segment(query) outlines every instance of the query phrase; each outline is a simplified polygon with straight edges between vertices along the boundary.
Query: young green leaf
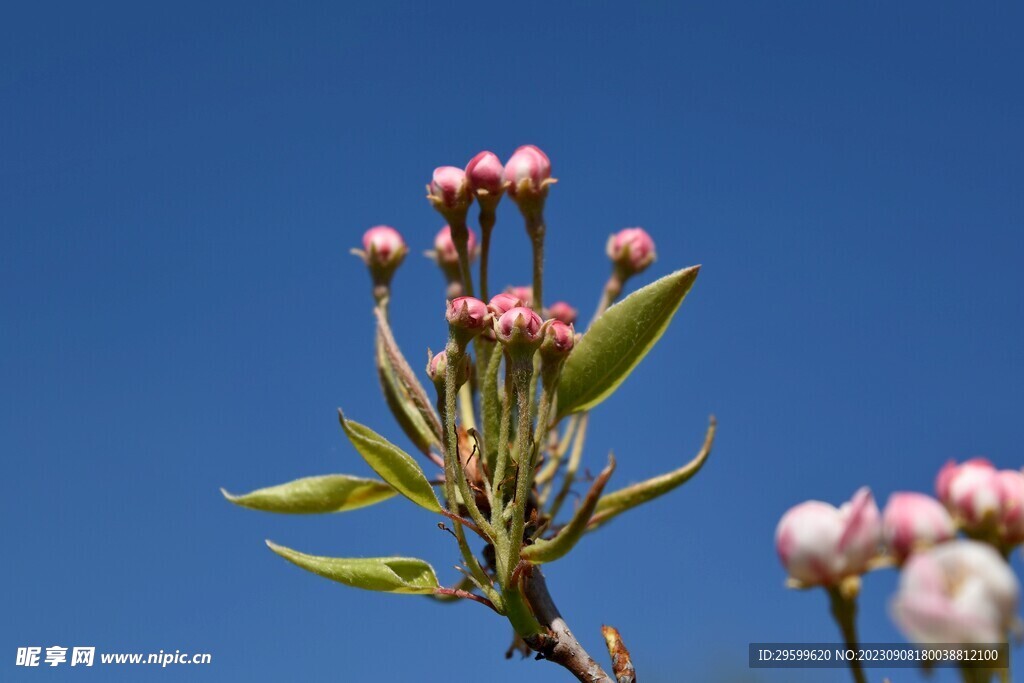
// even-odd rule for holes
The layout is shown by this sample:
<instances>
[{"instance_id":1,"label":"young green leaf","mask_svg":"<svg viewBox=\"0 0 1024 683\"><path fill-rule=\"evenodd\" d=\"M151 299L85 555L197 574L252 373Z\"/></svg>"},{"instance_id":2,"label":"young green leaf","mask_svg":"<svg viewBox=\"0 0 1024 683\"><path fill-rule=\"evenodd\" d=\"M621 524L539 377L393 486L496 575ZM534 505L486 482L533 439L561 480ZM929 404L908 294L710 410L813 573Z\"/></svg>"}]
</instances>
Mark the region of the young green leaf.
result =
<instances>
[{"instance_id":1,"label":"young green leaf","mask_svg":"<svg viewBox=\"0 0 1024 683\"><path fill-rule=\"evenodd\" d=\"M614 456L610 454L608 465L598 476L593 483L589 492L569 523L558 532L553 538L546 540L539 540L532 545L525 547L521 552L521 558L537 564L549 562L559 559L569 552L576 544L582 536L593 513L604 487L614 470L615 466Z\"/></svg>"},{"instance_id":2,"label":"young green leaf","mask_svg":"<svg viewBox=\"0 0 1024 683\"><path fill-rule=\"evenodd\" d=\"M384 481L335 474L302 478L286 483L259 489L245 494L234 495L221 488L222 495L229 501L243 507L271 512L297 514L330 513L352 510L377 503L393 497L397 492Z\"/></svg>"},{"instance_id":3,"label":"young green leaf","mask_svg":"<svg viewBox=\"0 0 1024 683\"><path fill-rule=\"evenodd\" d=\"M424 389L399 348L383 311L378 307L375 311L378 324L378 333L377 338L380 350L385 354L381 361L388 364L394 382L398 382L398 388L408 405L404 407L404 411L412 411L429 430L427 436L433 444L441 445L442 440L442 427L439 418Z\"/></svg>"},{"instance_id":4,"label":"young green leaf","mask_svg":"<svg viewBox=\"0 0 1024 683\"><path fill-rule=\"evenodd\" d=\"M432 594L440 586L432 566L420 559L396 557L376 558L337 558L309 555L275 544L268 540L267 545L273 552L296 565L318 575L349 586L371 590L403 594Z\"/></svg>"},{"instance_id":5,"label":"young green leaf","mask_svg":"<svg viewBox=\"0 0 1024 683\"><path fill-rule=\"evenodd\" d=\"M569 414L591 409L607 398L626 378L660 338L696 279L700 266L694 266L670 274L638 290L604 312L581 338L567 359L561 375L558 396L559 419Z\"/></svg>"},{"instance_id":6,"label":"young green leaf","mask_svg":"<svg viewBox=\"0 0 1024 683\"><path fill-rule=\"evenodd\" d=\"M439 442L412 399L404 389L398 377L385 348L380 334L378 332L375 351L378 374L385 401L402 430L418 449L425 454L429 454L432 446L438 446Z\"/></svg>"},{"instance_id":7,"label":"young green leaf","mask_svg":"<svg viewBox=\"0 0 1024 683\"><path fill-rule=\"evenodd\" d=\"M441 508L431 486L419 465L406 453L366 426L346 419L339 408L339 419L343 429L355 448L377 474L398 491L417 504L433 512L440 512Z\"/></svg>"},{"instance_id":8,"label":"young green leaf","mask_svg":"<svg viewBox=\"0 0 1024 683\"><path fill-rule=\"evenodd\" d=\"M712 450L717 424L715 418L711 417L705 439L701 449L691 461L674 471L624 488L604 496L598 501L594 514L588 525L588 530L593 530L620 514L660 496L680 486L694 476L703 466Z\"/></svg>"}]
</instances>

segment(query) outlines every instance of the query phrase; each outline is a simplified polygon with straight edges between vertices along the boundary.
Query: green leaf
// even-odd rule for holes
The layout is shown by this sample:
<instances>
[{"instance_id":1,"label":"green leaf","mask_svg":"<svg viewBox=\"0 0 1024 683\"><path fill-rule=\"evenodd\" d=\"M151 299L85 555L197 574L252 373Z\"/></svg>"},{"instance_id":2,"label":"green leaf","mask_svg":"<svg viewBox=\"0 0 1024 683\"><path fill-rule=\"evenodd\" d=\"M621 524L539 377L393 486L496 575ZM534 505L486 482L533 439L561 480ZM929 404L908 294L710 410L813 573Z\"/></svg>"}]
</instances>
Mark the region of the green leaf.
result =
<instances>
[{"instance_id":1,"label":"green leaf","mask_svg":"<svg viewBox=\"0 0 1024 683\"><path fill-rule=\"evenodd\" d=\"M520 554L522 558L537 564L549 562L559 559L569 552L581 538L587 527L602 492L615 467L615 458L610 454L608 464L595 480L589 492L569 523L558 532L553 538L546 540L539 540L532 545L525 547Z\"/></svg>"},{"instance_id":2,"label":"green leaf","mask_svg":"<svg viewBox=\"0 0 1024 683\"><path fill-rule=\"evenodd\" d=\"M339 419L343 429L355 448L380 477L402 494L417 504L433 512L440 512L441 508L431 486L422 470L413 458L368 427L346 419L339 408Z\"/></svg>"},{"instance_id":3,"label":"green leaf","mask_svg":"<svg viewBox=\"0 0 1024 683\"><path fill-rule=\"evenodd\" d=\"M440 420L423 387L410 367L398 346L383 310L376 307L375 312L377 320L376 350L378 369L386 400L393 413L407 435L424 453L428 453L431 445L439 448L442 441L442 428Z\"/></svg>"},{"instance_id":4,"label":"green leaf","mask_svg":"<svg viewBox=\"0 0 1024 683\"><path fill-rule=\"evenodd\" d=\"M272 551L292 563L313 573L349 586L371 590L404 594L432 594L440 586L432 566L421 559L396 557L376 558L337 558L309 555L275 544L268 540L267 545Z\"/></svg>"},{"instance_id":5,"label":"green leaf","mask_svg":"<svg viewBox=\"0 0 1024 683\"><path fill-rule=\"evenodd\" d=\"M357 509L389 499L398 493L383 481L335 474L302 478L283 484L263 488L239 495L234 495L221 488L222 495L229 501L243 507L271 512L296 514L333 513Z\"/></svg>"},{"instance_id":6,"label":"green leaf","mask_svg":"<svg viewBox=\"0 0 1024 683\"><path fill-rule=\"evenodd\" d=\"M696 279L700 266L694 266L670 274L636 291L601 315L581 338L568 358L562 371L558 393L558 419L572 413L589 410L603 401L621 384L665 332L672 318Z\"/></svg>"},{"instance_id":7,"label":"green leaf","mask_svg":"<svg viewBox=\"0 0 1024 683\"><path fill-rule=\"evenodd\" d=\"M700 470L710 455L714 441L717 424L715 418L711 417L705 440L700 451L691 461L674 471L624 488L604 496L598 501L595 512L588 525L588 530L593 530L620 514L669 492L686 482Z\"/></svg>"},{"instance_id":8,"label":"green leaf","mask_svg":"<svg viewBox=\"0 0 1024 683\"><path fill-rule=\"evenodd\" d=\"M423 417L406 391L402 387L379 334L376 341L376 355L378 375L385 401L402 430L418 449L425 454L430 453L430 448L438 443Z\"/></svg>"}]
</instances>

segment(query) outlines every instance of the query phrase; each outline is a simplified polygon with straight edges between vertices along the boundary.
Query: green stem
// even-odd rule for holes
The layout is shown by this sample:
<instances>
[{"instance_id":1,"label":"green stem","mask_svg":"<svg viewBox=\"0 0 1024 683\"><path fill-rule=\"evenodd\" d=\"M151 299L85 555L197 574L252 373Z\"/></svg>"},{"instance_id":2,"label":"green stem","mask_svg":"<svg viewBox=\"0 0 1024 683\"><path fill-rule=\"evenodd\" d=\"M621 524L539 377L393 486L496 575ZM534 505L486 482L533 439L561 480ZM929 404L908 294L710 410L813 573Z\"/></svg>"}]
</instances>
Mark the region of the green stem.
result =
<instances>
[{"instance_id":1,"label":"green stem","mask_svg":"<svg viewBox=\"0 0 1024 683\"><path fill-rule=\"evenodd\" d=\"M470 516L480 529L490 538L494 538L494 530L484 516L477 505L474 492L469 487L458 451L458 439L454 416L456 400L456 395L459 391L457 384L457 369L463 360L464 352L453 340L446 348L448 360L446 368L445 414L446 426L445 491L449 501L449 509L454 515L459 515L458 502L455 496L456 487Z\"/></svg>"},{"instance_id":2,"label":"green stem","mask_svg":"<svg viewBox=\"0 0 1024 683\"><path fill-rule=\"evenodd\" d=\"M488 275L489 253L491 237L492 231L496 221L496 213L494 207L487 203L480 201L481 206L479 216L479 221L482 235L480 265L480 281L481 297L485 302L489 301L488 290Z\"/></svg>"},{"instance_id":3,"label":"green stem","mask_svg":"<svg viewBox=\"0 0 1024 683\"><path fill-rule=\"evenodd\" d=\"M554 479L568 450L579 421L579 416L575 414L568 419L562 435L558 437L554 447L550 449L551 455L540 470L535 478L535 482L539 485L546 484L546 490L540 497L541 502L547 499Z\"/></svg>"},{"instance_id":4,"label":"green stem","mask_svg":"<svg viewBox=\"0 0 1024 683\"><path fill-rule=\"evenodd\" d=\"M456 494L456 484L465 481L461 466L458 461L458 442L455 421L457 385L457 368L464 352L452 338L447 346L448 362L445 377L445 406L444 415L445 425L444 490L449 511L455 516L459 517L459 506ZM493 603L496 596L500 602L500 596L491 588L489 579L469 547L462 524L452 519L456 539L464 561L472 574L485 589ZM476 501L470 495L465 502L471 513ZM463 474L460 482L459 474Z\"/></svg>"},{"instance_id":5,"label":"green stem","mask_svg":"<svg viewBox=\"0 0 1024 683\"><path fill-rule=\"evenodd\" d=\"M489 469L493 473L497 461L500 412L500 405L497 386L502 356L500 349L496 348L491 344L488 350L489 355L487 365L482 375L481 388L481 408L487 452L484 456ZM478 356L484 347L478 337Z\"/></svg>"},{"instance_id":6,"label":"green stem","mask_svg":"<svg viewBox=\"0 0 1024 683\"><path fill-rule=\"evenodd\" d=\"M546 228L542 212L538 211L525 216L527 233L531 236L533 255L533 296L532 307L539 315L543 309L543 277L544 255L544 239Z\"/></svg>"},{"instance_id":7,"label":"green stem","mask_svg":"<svg viewBox=\"0 0 1024 683\"><path fill-rule=\"evenodd\" d=\"M576 432L571 455L558 493L551 506L547 516L552 520L556 518L571 488L580 464L584 447L589 417L589 413L582 413Z\"/></svg>"},{"instance_id":8,"label":"green stem","mask_svg":"<svg viewBox=\"0 0 1024 683\"><path fill-rule=\"evenodd\" d=\"M525 639L544 633L545 631L536 618L531 610L518 586L510 586L503 593L504 604L507 617L518 635Z\"/></svg>"},{"instance_id":9,"label":"green stem","mask_svg":"<svg viewBox=\"0 0 1024 683\"><path fill-rule=\"evenodd\" d=\"M856 630L856 618L857 610L856 597L846 597L838 586L828 587L832 615L839 627L847 648L856 649L860 646ZM854 658L850 660L849 664L855 683L868 683L860 661Z\"/></svg>"},{"instance_id":10,"label":"green stem","mask_svg":"<svg viewBox=\"0 0 1024 683\"><path fill-rule=\"evenodd\" d=\"M518 562L523 540L526 512L533 472L533 462L531 406L531 397L529 393L530 381L533 374L532 358L511 360L512 375L516 393L518 409L518 423L516 436L518 463L514 504L511 519L509 554L506 562L504 576L506 580L502 585L507 585L511 578L511 573Z\"/></svg>"},{"instance_id":11,"label":"green stem","mask_svg":"<svg viewBox=\"0 0 1024 683\"><path fill-rule=\"evenodd\" d=\"M459 260L460 274L463 287L463 295L468 296L474 296L474 290L473 286L468 247L468 227L463 216L461 222L454 222L450 223L450 232L458 254Z\"/></svg>"},{"instance_id":12,"label":"green stem","mask_svg":"<svg viewBox=\"0 0 1024 683\"><path fill-rule=\"evenodd\" d=\"M597 308L593 317L588 325L588 329L616 300L621 294L625 279L618 269L614 269L604 287Z\"/></svg>"}]
</instances>

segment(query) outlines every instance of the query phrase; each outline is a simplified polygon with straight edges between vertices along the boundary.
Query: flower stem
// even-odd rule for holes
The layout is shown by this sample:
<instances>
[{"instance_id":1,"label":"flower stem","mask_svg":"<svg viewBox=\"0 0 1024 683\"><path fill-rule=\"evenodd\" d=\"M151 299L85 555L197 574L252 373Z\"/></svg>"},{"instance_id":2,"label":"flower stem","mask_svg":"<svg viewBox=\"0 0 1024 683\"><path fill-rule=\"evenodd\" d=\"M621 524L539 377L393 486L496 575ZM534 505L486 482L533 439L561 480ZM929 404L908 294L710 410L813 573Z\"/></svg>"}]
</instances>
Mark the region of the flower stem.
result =
<instances>
[{"instance_id":1,"label":"flower stem","mask_svg":"<svg viewBox=\"0 0 1024 683\"><path fill-rule=\"evenodd\" d=\"M502 585L507 585L511 578L511 573L518 562L523 540L526 512L533 472L532 430L530 384L533 373L532 358L511 361L512 378L516 394L518 409L518 423L516 435L518 464L515 494L509 537L509 551L502 576L506 578Z\"/></svg>"},{"instance_id":2,"label":"flower stem","mask_svg":"<svg viewBox=\"0 0 1024 683\"><path fill-rule=\"evenodd\" d=\"M532 307L536 313L541 314L543 305L543 277L544 255L544 238L546 230L542 211L538 210L525 215L526 228L532 242L533 260Z\"/></svg>"},{"instance_id":3,"label":"flower stem","mask_svg":"<svg viewBox=\"0 0 1024 683\"><path fill-rule=\"evenodd\" d=\"M832 586L827 589L829 596L832 615L839 627L847 648L856 649L859 643L856 628L856 617L857 611L856 596L847 596L840 587ZM849 665L855 683L868 683L860 661L855 658L850 660Z\"/></svg>"},{"instance_id":4,"label":"flower stem","mask_svg":"<svg viewBox=\"0 0 1024 683\"><path fill-rule=\"evenodd\" d=\"M489 251L492 231L496 221L496 213L494 207L488 203L481 201L481 206L479 216L479 221L482 235L480 265L480 281L481 297L485 302L489 301L488 280Z\"/></svg>"},{"instance_id":5,"label":"flower stem","mask_svg":"<svg viewBox=\"0 0 1024 683\"><path fill-rule=\"evenodd\" d=\"M458 457L458 440L455 421L457 384L457 368L465 351L452 339L447 346L448 362L445 379L445 402L444 419L445 423L444 442L444 469L445 473L444 490L449 511L455 518L459 517L459 506L456 491L456 485L465 482L464 474ZM490 586L489 579L469 547L462 524L453 519L454 533L466 566L481 585L485 588L489 598L497 605L501 603L501 598ZM471 496L464 496L467 507L472 515L475 502Z\"/></svg>"},{"instance_id":6,"label":"flower stem","mask_svg":"<svg viewBox=\"0 0 1024 683\"><path fill-rule=\"evenodd\" d=\"M588 325L588 329L616 300L621 294L625 279L618 269L614 269L604 287L597 308L593 317Z\"/></svg>"},{"instance_id":7,"label":"flower stem","mask_svg":"<svg viewBox=\"0 0 1024 683\"><path fill-rule=\"evenodd\" d=\"M581 461L586 435L589 413L583 413L580 419L572 449L571 455L558 493L552 503L547 516L553 520L556 518L572 486Z\"/></svg>"},{"instance_id":8,"label":"flower stem","mask_svg":"<svg viewBox=\"0 0 1024 683\"><path fill-rule=\"evenodd\" d=\"M469 262L468 239L468 227L463 216L463 218L460 223L451 222L450 227L451 236L456 248L458 254L461 279L463 287L463 295L470 296L474 296L474 291L471 272Z\"/></svg>"}]
</instances>

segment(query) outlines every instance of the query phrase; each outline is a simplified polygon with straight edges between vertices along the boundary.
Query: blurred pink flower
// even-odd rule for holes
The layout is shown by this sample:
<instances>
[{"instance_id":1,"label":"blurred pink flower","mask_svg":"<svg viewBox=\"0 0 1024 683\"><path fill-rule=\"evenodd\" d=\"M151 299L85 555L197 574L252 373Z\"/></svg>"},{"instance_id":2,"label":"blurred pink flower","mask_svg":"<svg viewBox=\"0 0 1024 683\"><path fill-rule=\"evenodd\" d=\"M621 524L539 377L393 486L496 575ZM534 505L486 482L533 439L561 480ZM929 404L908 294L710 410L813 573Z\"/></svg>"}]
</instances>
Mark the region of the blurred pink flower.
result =
<instances>
[{"instance_id":1,"label":"blurred pink flower","mask_svg":"<svg viewBox=\"0 0 1024 683\"><path fill-rule=\"evenodd\" d=\"M866 572L869 563L878 554L881 537L881 523L879 510L869 489L865 486L856 492L851 500L838 508L820 501L807 501L792 508L784 514L778 525L776 533L776 548L782 563L791 577L805 585L834 585L844 578Z\"/></svg>"}]
</instances>

